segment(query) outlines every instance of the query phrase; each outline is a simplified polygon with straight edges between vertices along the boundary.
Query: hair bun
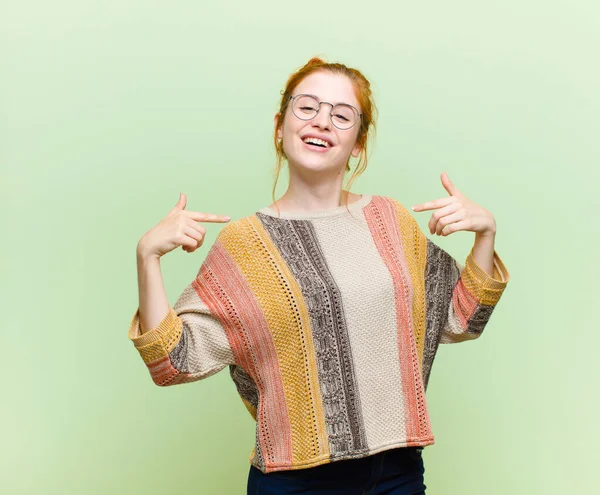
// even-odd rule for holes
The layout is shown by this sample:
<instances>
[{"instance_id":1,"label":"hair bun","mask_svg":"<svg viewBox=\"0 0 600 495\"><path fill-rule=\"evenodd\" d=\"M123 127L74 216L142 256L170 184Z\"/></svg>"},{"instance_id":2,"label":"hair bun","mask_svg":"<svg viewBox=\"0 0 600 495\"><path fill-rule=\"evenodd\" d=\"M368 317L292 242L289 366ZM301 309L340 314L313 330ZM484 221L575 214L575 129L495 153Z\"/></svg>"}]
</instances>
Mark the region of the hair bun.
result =
<instances>
[{"instance_id":1,"label":"hair bun","mask_svg":"<svg viewBox=\"0 0 600 495\"><path fill-rule=\"evenodd\" d=\"M314 65L322 65L326 63L327 62L318 57L313 57L305 64L305 68L306 67Z\"/></svg>"}]
</instances>

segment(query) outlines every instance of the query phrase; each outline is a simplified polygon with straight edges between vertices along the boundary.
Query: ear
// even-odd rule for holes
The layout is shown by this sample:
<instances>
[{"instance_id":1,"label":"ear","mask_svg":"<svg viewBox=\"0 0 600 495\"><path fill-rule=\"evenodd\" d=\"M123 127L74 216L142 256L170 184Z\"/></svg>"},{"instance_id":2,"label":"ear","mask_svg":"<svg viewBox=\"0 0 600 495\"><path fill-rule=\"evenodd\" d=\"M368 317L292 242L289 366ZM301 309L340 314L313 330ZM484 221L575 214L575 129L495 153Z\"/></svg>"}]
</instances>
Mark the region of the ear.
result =
<instances>
[{"instance_id":1,"label":"ear","mask_svg":"<svg viewBox=\"0 0 600 495\"><path fill-rule=\"evenodd\" d=\"M283 135L282 129L281 128L277 129L280 114L278 113L277 112L274 116L274 127L277 131L277 135L278 139L282 139Z\"/></svg>"},{"instance_id":2,"label":"ear","mask_svg":"<svg viewBox=\"0 0 600 495\"><path fill-rule=\"evenodd\" d=\"M355 158L357 158L359 155L362 149L361 145L356 144L351 153L351 155Z\"/></svg>"}]
</instances>

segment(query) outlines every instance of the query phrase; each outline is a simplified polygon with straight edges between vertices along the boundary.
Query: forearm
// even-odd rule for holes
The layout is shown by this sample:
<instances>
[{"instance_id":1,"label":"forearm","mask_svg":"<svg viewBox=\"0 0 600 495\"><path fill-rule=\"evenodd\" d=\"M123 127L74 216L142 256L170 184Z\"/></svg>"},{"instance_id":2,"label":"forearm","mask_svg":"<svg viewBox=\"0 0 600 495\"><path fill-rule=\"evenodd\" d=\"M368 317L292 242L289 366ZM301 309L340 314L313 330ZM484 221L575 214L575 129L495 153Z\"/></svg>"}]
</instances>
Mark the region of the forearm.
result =
<instances>
[{"instance_id":1,"label":"forearm","mask_svg":"<svg viewBox=\"0 0 600 495\"><path fill-rule=\"evenodd\" d=\"M169 311L169 304L166 293L162 276L160 264L160 257L156 256L149 256L142 253L138 250L136 254L137 260L140 330L142 334L157 327L160 323L167 315Z\"/></svg>"},{"instance_id":2,"label":"forearm","mask_svg":"<svg viewBox=\"0 0 600 495\"><path fill-rule=\"evenodd\" d=\"M472 252L473 252L473 258L477 264L487 273L492 277L494 273L493 260L495 236L495 232L487 234L482 234L476 233L475 240Z\"/></svg>"}]
</instances>

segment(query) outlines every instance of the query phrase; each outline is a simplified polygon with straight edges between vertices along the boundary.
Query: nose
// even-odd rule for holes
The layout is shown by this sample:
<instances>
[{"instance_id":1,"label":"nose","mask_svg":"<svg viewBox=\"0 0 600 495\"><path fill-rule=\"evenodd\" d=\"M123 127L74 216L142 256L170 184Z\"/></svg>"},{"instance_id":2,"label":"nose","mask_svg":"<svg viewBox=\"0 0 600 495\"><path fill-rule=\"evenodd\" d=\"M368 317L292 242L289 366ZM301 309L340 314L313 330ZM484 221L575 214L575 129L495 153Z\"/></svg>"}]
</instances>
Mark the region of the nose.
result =
<instances>
[{"instance_id":1,"label":"nose","mask_svg":"<svg viewBox=\"0 0 600 495\"><path fill-rule=\"evenodd\" d=\"M313 119L312 118L313 125L317 126L321 128L330 130L331 123L330 118L331 106L326 103L321 103L319 110Z\"/></svg>"}]
</instances>

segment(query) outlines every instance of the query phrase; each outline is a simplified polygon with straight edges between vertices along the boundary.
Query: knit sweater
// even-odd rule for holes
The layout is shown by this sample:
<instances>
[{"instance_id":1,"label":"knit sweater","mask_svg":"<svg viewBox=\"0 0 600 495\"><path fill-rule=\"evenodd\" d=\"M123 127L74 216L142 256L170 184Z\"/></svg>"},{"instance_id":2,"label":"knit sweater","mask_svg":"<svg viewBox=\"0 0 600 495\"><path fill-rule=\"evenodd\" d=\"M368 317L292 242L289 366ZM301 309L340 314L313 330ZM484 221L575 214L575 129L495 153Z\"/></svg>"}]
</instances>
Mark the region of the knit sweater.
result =
<instances>
[{"instance_id":1,"label":"knit sweater","mask_svg":"<svg viewBox=\"0 0 600 495\"><path fill-rule=\"evenodd\" d=\"M243 403L256 422L256 435L249 462L264 473L311 467L344 459L360 458L393 448L434 444L425 393L438 345L479 338L509 280L509 273L495 250L493 258L494 276L490 276L475 261L471 250L463 266L423 234L414 218L402 204L393 198L366 194L354 203L324 210L281 214L269 207L223 226L194 279L185 289L157 327L140 334L139 307L132 319L128 334L158 386L168 386L202 380L227 367Z\"/></svg>"}]
</instances>

